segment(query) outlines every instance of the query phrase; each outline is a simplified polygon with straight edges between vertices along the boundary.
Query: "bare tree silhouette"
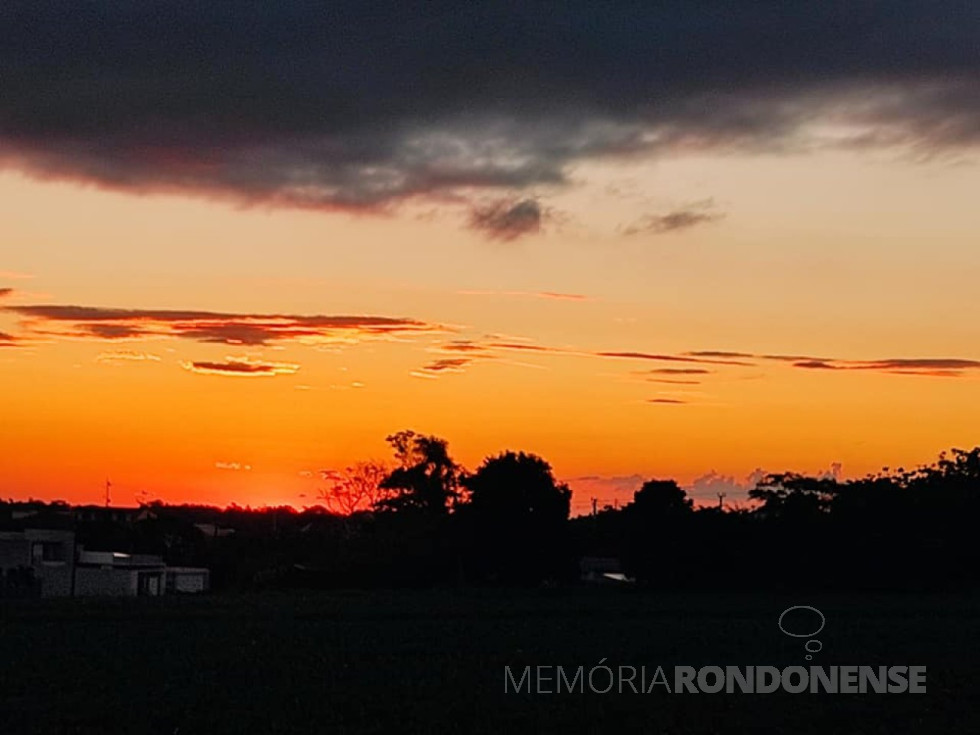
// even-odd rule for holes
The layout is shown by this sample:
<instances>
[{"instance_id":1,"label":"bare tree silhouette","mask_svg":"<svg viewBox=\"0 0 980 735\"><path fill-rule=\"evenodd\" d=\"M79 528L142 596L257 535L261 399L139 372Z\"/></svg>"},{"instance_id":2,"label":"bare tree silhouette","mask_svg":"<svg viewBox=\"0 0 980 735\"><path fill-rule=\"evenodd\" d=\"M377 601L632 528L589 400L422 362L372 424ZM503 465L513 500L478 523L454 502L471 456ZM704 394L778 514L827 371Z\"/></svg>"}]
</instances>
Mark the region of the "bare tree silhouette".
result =
<instances>
[{"instance_id":1,"label":"bare tree silhouette","mask_svg":"<svg viewBox=\"0 0 980 735\"><path fill-rule=\"evenodd\" d=\"M330 485L318 491L317 498L330 512L344 516L349 516L357 512L370 510L391 495L391 491L381 486L389 473L389 468L383 463L375 461L360 461L341 470L321 470L320 475Z\"/></svg>"}]
</instances>

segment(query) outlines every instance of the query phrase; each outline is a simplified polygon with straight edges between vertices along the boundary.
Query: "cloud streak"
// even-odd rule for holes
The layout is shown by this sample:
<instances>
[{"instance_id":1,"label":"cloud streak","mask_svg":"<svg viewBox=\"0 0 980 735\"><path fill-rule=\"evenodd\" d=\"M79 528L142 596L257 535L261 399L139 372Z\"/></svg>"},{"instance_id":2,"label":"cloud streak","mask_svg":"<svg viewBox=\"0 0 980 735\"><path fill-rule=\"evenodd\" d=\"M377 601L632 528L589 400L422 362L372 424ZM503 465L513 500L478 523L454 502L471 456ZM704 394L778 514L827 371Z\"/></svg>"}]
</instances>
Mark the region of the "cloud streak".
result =
<instances>
[{"instance_id":1,"label":"cloud streak","mask_svg":"<svg viewBox=\"0 0 980 735\"><path fill-rule=\"evenodd\" d=\"M104 352L97 356L96 361L105 363L122 362L160 362L160 356L150 353L132 351L113 351L111 352Z\"/></svg>"},{"instance_id":2,"label":"cloud streak","mask_svg":"<svg viewBox=\"0 0 980 735\"><path fill-rule=\"evenodd\" d=\"M474 362L473 358L465 357L458 358L447 358L435 360L425 365L417 371L413 371L412 375L416 377L433 378L437 377L443 374L456 373L462 373L466 367Z\"/></svg>"},{"instance_id":3,"label":"cloud streak","mask_svg":"<svg viewBox=\"0 0 980 735\"><path fill-rule=\"evenodd\" d=\"M792 362L793 367L811 370L868 370L903 375L913 375L939 377L959 377L972 370L980 370L980 361L971 359L951 358L893 358L889 359L863 361L859 360L842 360L806 359Z\"/></svg>"},{"instance_id":4,"label":"cloud streak","mask_svg":"<svg viewBox=\"0 0 980 735\"><path fill-rule=\"evenodd\" d=\"M702 368L657 368L645 371L644 374L673 375L701 375L708 374L712 371Z\"/></svg>"},{"instance_id":5,"label":"cloud streak","mask_svg":"<svg viewBox=\"0 0 980 735\"><path fill-rule=\"evenodd\" d=\"M198 342L250 346L275 346L283 343L318 344L354 343L364 340L418 336L455 331L449 327L408 318L367 315L315 315L236 313L189 310L132 309L49 304L0 306L0 312L20 316L27 335L106 341L111 342L157 338L173 338ZM705 375L712 371L700 366L750 367L766 361L786 364L796 369L816 371L875 371L899 375L935 377L958 377L980 369L980 360L965 358L896 358L864 360L713 350L695 350L675 354L628 350L618 351L595 351L543 345L527 341L490 339L485 340L459 339L444 342L435 349L452 357L435 360L415 371L421 376L434 377L441 373L460 372L476 360L497 357L499 352L586 357L668 363L640 373L666 380ZM252 364L244 360L223 363L193 362L184 366L197 372L248 375L284 374L284 363ZM101 354L99 361L155 359L138 351L115 351ZM23 337L0 332L0 347L25 344ZM546 297L578 299L576 294L550 294Z\"/></svg>"},{"instance_id":6,"label":"cloud streak","mask_svg":"<svg viewBox=\"0 0 980 735\"><path fill-rule=\"evenodd\" d=\"M787 364L794 368L815 371L874 371L893 374L933 377L961 377L969 371L980 370L980 360L965 358L890 358L865 360L817 357L802 355L756 354L744 352L704 350L682 353L686 356L699 359L731 360L733 365L743 360L767 361Z\"/></svg>"},{"instance_id":7,"label":"cloud streak","mask_svg":"<svg viewBox=\"0 0 980 735\"><path fill-rule=\"evenodd\" d=\"M269 377L295 374L300 368L298 364L287 363L267 362L245 358L228 357L223 361L199 361L182 363L185 369L196 374L236 377Z\"/></svg>"},{"instance_id":8,"label":"cloud streak","mask_svg":"<svg viewBox=\"0 0 980 735\"><path fill-rule=\"evenodd\" d=\"M234 344L257 346L289 341L311 344L335 342L348 342L366 339L447 331L443 328L412 319L377 316L260 314L243 314L182 310L149 310L108 308L50 304L3 307L4 311L22 316L26 329L40 335L107 340L117 340L170 337L205 343Z\"/></svg>"},{"instance_id":9,"label":"cloud streak","mask_svg":"<svg viewBox=\"0 0 980 735\"><path fill-rule=\"evenodd\" d=\"M593 353L598 357L669 362L740 366L751 366L754 364L741 359L733 359L727 356L710 357L699 353L688 353L680 355L663 354L632 351L605 351Z\"/></svg>"},{"instance_id":10,"label":"cloud streak","mask_svg":"<svg viewBox=\"0 0 980 735\"><path fill-rule=\"evenodd\" d=\"M238 462L216 461L213 466L217 469L236 471L251 471L251 465Z\"/></svg>"},{"instance_id":11,"label":"cloud streak","mask_svg":"<svg viewBox=\"0 0 980 735\"><path fill-rule=\"evenodd\" d=\"M476 354L488 354L489 350L488 346L483 345L469 340L455 340L439 345L438 350L442 352L453 353Z\"/></svg>"},{"instance_id":12,"label":"cloud streak","mask_svg":"<svg viewBox=\"0 0 980 735\"><path fill-rule=\"evenodd\" d=\"M628 236L645 233L656 234L663 234L690 229L699 225L715 222L723 218L723 214L712 211L713 201L709 200L703 202L694 203L664 214L648 215L640 220L622 229L622 233Z\"/></svg>"},{"instance_id":13,"label":"cloud streak","mask_svg":"<svg viewBox=\"0 0 980 735\"><path fill-rule=\"evenodd\" d=\"M496 357L497 353L514 351L528 354L582 357L667 363L665 366L633 371L633 375L651 382L694 385L700 383L699 379L717 372L715 368L732 367L757 367L768 362L800 370L821 371L874 371L896 375L931 377L962 377L970 371L980 371L980 360L965 358L897 358L865 360L826 358L788 354L754 353L742 351L694 350L675 354L627 350L621 351L593 351L564 347L554 347L531 342L458 340L444 344L437 348L439 352L465 354L472 360Z\"/></svg>"},{"instance_id":14,"label":"cloud streak","mask_svg":"<svg viewBox=\"0 0 980 735\"><path fill-rule=\"evenodd\" d=\"M547 300L567 301L582 302L595 300L591 297L583 294L545 291L534 292L524 291L468 290L457 291L460 295L479 296L530 297Z\"/></svg>"}]
</instances>

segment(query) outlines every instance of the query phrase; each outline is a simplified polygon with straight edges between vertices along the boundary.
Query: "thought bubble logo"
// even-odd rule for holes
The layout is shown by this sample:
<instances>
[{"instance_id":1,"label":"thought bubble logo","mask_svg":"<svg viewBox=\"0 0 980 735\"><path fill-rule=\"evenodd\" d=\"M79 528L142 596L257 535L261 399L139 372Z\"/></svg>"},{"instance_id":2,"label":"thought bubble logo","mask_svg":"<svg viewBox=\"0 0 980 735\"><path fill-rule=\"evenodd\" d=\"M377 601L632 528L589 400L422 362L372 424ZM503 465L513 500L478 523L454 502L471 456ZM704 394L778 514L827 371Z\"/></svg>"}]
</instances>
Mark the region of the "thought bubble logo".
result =
<instances>
[{"instance_id":1,"label":"thought bubble logo","mask_svg":"<svg viewBox=\"0 0 980 735\"><path fill-rule=\"evenodd\" d=\"M823 613L815 607L804 605L796 605L785 609L780 615L777 623L779 628L785 635L795 638L807 638L804 648L807 653L804 659L812 660L813 654L822 650L822 642L812 638L821 632L826 624L826 619ZM808 626L816 626L806 632L801 632L787 629L786 624L791 621L794 627L799 626L806 628ZM785 620L788 615L792 616L789 622ZM804 618L802 624L798 618ZM804 611L799 613L793 614L797 611Z\"/></svg>"}]
</instances>

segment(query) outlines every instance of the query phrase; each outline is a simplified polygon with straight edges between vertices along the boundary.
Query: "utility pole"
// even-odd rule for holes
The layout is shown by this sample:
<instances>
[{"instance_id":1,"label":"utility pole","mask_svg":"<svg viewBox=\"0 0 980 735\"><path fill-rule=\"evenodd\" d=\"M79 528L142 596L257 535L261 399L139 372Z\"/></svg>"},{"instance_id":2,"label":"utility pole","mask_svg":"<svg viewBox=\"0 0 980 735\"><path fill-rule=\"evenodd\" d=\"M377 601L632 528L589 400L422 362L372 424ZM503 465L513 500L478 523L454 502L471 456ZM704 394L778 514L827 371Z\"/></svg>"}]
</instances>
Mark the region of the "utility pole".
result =
<instances>
[{"instance_id":1,"label":"utility pole","mask_svg":"<svg viewBox=\"0 0 980 735\"><path fill-rule=\"evenodd\" d=\"M591 497L591 509L592 516L596 516L597 514L597 498L593 497L592 499Z\"/></svg>"},{"instance_id":2,"label":"utility pole","mask_svg":"<svg viewBox=\"0 0 980 735\"><path fill-rule=\"evenodd\" d=\"M105 486L105 506L108 508L110 505L110 494L111 484L110 480L106 477Z\"/></svg>"}]
</instances>

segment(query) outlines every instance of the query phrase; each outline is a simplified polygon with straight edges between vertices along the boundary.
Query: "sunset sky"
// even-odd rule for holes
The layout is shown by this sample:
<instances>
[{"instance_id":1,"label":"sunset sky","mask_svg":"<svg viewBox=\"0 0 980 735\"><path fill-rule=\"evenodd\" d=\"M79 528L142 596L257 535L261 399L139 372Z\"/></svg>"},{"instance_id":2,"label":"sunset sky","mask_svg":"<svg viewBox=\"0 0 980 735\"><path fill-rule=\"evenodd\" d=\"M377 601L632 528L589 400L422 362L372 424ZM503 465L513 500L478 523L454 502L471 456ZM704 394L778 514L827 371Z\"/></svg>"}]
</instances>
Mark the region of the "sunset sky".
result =
<instances>
[{"instance_id":1,"label":"sunset sky","mask_svg":"<svg viewBox=\"0 0 980 735\"><path fill-rule=\"evenodd\" d=\"M932 461L941 450L980 444L980 165L980 5L940 2L753 4L569 4L560 14L536 3L411 4L280 2L247 6L195 3L68 3L46 0L0 7L0 497L102 502L106 477L119 506L139 501L310 505L322 483L318 472L363 459L389 459L385 435L407 428L447 438L454 457L473 470L486 455L512 448L541 454L574 490L573 513L586 510L590 497L626 503L645 477L674 477L705 503L721 488L738 501L758 471L840 472L845 477Z\"/></svg>"}]
</instances>

